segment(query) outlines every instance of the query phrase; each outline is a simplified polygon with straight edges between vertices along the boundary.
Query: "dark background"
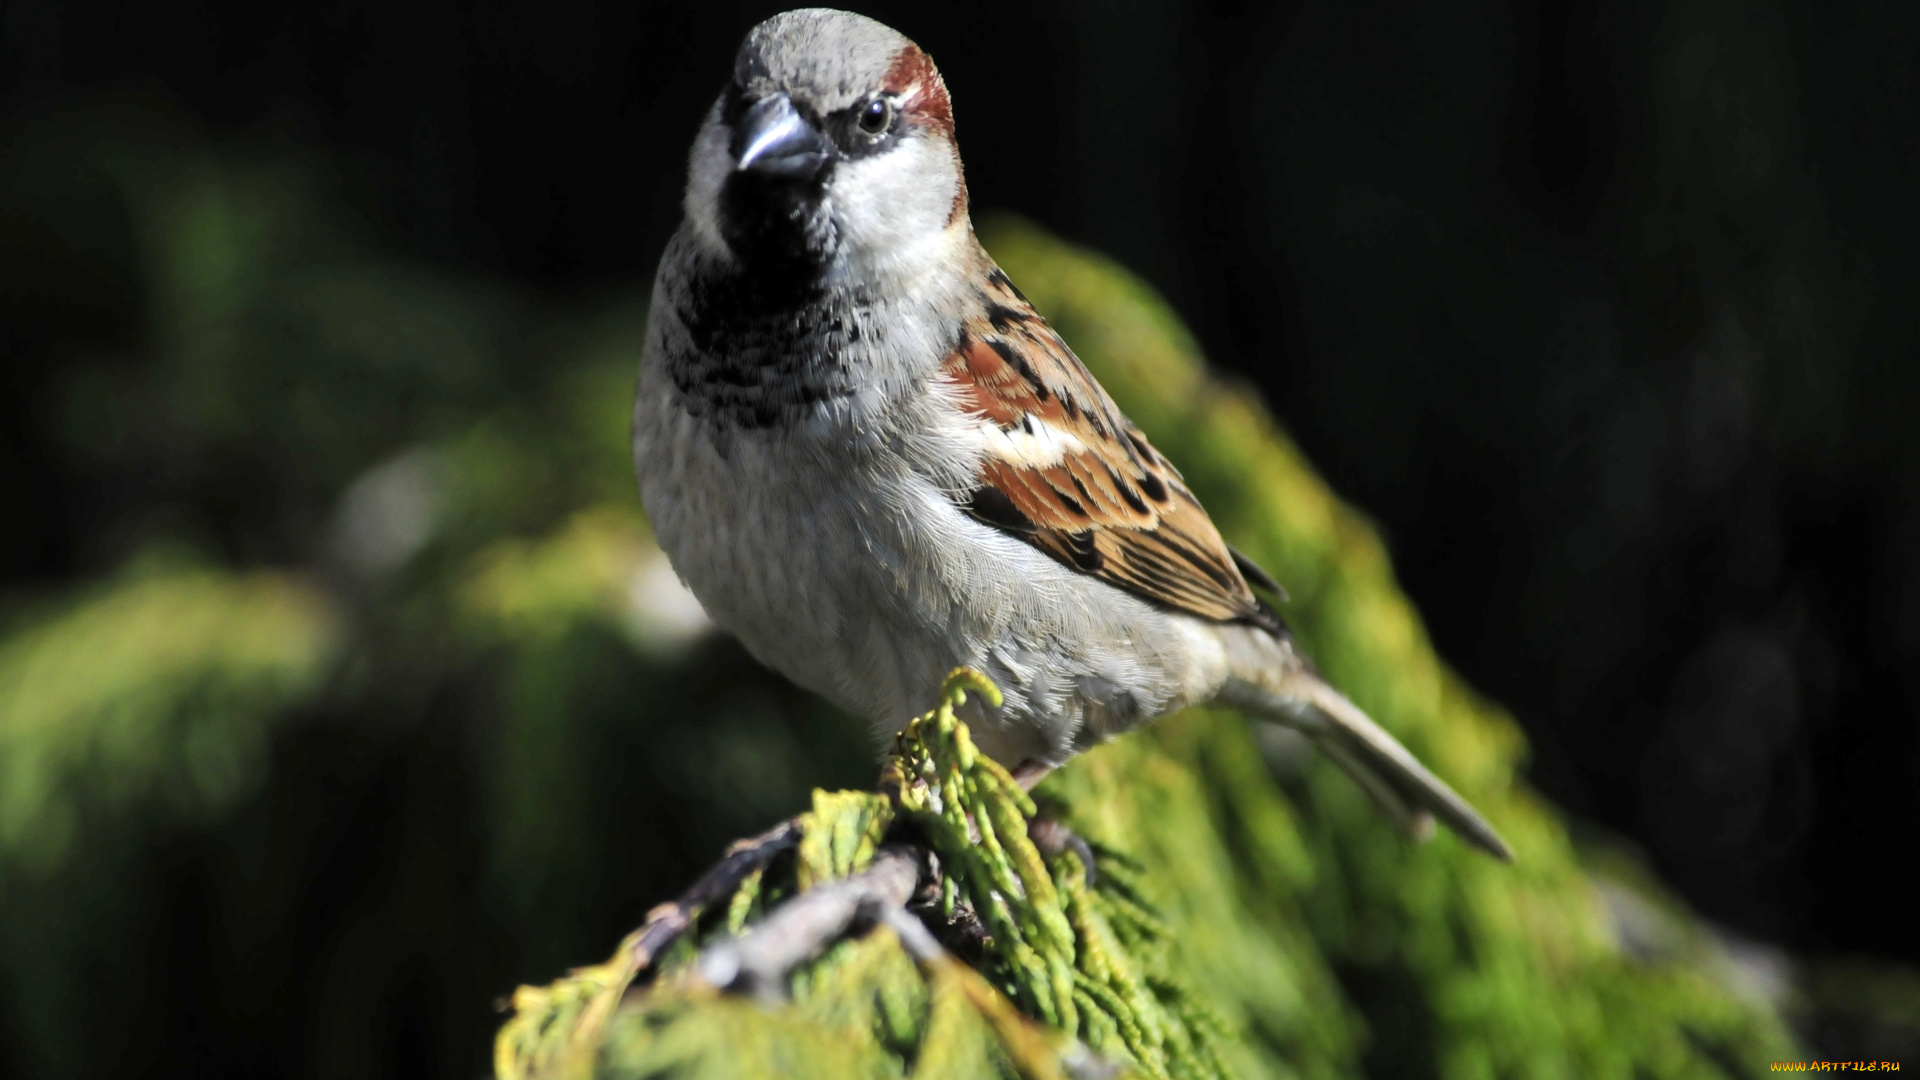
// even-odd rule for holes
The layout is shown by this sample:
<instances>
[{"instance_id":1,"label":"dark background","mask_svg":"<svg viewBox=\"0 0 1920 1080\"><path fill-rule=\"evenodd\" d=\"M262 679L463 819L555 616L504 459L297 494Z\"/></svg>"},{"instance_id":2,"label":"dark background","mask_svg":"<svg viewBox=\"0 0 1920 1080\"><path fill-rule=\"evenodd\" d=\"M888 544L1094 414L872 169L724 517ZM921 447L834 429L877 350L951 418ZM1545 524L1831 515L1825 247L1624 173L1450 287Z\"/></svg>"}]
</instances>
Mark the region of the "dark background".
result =
<instances>
[{"instance_id":1,"label":"dark background","mask_svg":"<svg viewBox=\"0 0 1920 1080\"><path fill-rule=\"evenodd\" d=\"M1577 819L1631 839L1692 904L1730 930L1801 953L1863 953L1920 962L1920 930L1903 877L1920 814L1920 316L1920 212L1920 5L1706 1L1690 4L886 4L861 8L916 38L939 62L952 93L975 209L1011 209L1114 256L1167 294L1218 364L1259 387L1333 486L1377 521L1443 655L1518 717L1532 739L1534 783ZM642 289L678 212L683 152L742 32L772 5L245 3L9 0L0 9L0 140L113 114L149 118L152 136L321 161L334 194L387 249L467 276L514 281L551 300ZM15 588L51 589L115 565L135 542L108 525L145 483L88 471L59 437L52 404L75 349L127 347L143 335L134 270L22 212L7 233L0 571ZM210 544L247 562L308 558L301 529L207 490L171 495L199 507Z\"/></svg>"}]
</instances>

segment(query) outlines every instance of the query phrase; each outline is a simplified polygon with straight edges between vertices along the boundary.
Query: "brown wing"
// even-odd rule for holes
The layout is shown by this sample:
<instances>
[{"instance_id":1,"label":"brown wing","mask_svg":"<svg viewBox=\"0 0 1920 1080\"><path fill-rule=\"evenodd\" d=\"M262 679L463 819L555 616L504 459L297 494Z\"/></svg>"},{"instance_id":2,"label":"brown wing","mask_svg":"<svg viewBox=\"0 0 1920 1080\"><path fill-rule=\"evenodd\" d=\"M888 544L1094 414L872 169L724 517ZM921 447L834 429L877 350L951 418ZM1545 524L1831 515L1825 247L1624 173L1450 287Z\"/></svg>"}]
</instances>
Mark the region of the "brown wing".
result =
<instances>
[{"instance_id":1,"label":"brown wing","mask_svg":"<svg viewBox=\"0 0 1920 1080\"><path fill-rule=\"evenodd\" d=\"M991 274L983 313L967 327L942 369L969 411L998 428L966 508L975 518L1025 540L1058 561L1153 602L1210 620L1248 622L1282 633L1279 617L1252 592L1235 556L1177 472L1118 409L1076 357L996 267Z\"/></svg>"}]
</instances>

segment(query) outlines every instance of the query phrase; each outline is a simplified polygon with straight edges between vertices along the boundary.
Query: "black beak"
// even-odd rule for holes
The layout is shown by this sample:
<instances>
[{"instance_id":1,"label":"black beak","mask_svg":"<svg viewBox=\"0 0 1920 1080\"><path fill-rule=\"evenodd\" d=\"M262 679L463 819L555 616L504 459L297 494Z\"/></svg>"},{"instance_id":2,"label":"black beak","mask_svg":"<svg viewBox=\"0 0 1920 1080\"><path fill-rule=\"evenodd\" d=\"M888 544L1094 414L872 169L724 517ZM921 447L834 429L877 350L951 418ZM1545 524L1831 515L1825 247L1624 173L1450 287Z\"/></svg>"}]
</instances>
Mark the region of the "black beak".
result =
<instances>
[{"instance_id":1,"label":"black beak","mask_svg":"<svg viewBox=\"0 0 1920 1080\"><path fill-rule=\"evenodd\" d=\"M736 170L789 179L811 179L819 174L831 157L831 145L794 107L786 93L776 93L753 103L735 124L729 148L737 161Z\"/></svg>"}]
</instances>

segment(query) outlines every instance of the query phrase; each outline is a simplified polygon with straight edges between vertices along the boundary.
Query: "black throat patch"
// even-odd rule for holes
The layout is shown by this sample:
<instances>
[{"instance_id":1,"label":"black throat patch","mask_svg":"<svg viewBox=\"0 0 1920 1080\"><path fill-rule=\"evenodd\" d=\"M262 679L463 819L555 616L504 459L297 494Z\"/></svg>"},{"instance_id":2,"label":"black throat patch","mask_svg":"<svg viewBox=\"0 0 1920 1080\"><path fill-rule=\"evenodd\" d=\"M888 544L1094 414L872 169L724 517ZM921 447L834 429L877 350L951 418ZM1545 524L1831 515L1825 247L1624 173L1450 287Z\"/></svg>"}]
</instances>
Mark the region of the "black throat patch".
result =
<instances>
[{"instance_id":1,"label":"black throat patch","mask_svg":"<svg viewBox=\"0 0 1920 1080\"><path fill-rule=\"evenodd\" d=\"M838 238L825 204L825 188L832 175L832 165L817 179L798 179L735 171L722 183L717 208L719 232L740 263L751 268L756 275L817 280L836 253Z\"/></svg>"},{"instance_id":2,"label":"black throat patch","mask_svg":"<svg viewBox=\"0 0 1920 1080\"><path fill-rule=\"evenodd\" d=\"M677 313L687 332L684 341L666 341L665 366L690 415L719 428L765 429L789 426L855 392L854 359L857 350L875 348L876 322L869 299L822 288L814 277L758 272L715 272L691 278L676 302Z\"/></svg>"}]
</instances>

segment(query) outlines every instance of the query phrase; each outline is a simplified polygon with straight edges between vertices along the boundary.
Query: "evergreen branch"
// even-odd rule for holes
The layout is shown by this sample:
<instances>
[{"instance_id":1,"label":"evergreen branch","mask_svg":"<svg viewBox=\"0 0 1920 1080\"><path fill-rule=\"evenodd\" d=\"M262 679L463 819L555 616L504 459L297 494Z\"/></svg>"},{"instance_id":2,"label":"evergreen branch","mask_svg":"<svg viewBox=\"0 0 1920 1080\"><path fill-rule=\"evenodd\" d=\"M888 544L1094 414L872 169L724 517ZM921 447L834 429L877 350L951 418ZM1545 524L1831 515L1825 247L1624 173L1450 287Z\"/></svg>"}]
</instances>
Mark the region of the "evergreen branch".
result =
<instances>
[{"instance_id":1,"label":"evergreen branch","mask_svg":"<svg viewBox=\"0 0 1920 1080\"><path fill-rule=\"evenodd\" d=\"M678 899L655 909L613 962L545 990L523 989L514 1000L521 1013L500 1034L498 1075L514 1078L585 1075L632 978L697 929L705 912L725 911L710 940L696 943L689 964L671 966L637 1000L639 1010L660 1009L663 1025L720 990L797 1010L833 998L839 1017L850 1007L843 989L857 985L903 1060L927 1063L968 1043L948 1030L959 1006L1004 1062L1030 1080L1113 1074L1115 1057L1148 1076L1208 1079L1225 1075L1213 1044L1219 1034L1170 968L1157 917L1128 874L1095 876L1086 844L1050 844L1051 862L1033 838L1073 834L1062 824L1036 826L1036 804L1007 771L977 749L957 712L972 692L993 703L1000 692L977 672L961 668L948 677L937 708L905 725L882 769L880 792L815 792L812 810L736 846ZM907 1002L917 995L942 1002L917 1029ZM978 971L943 945L940 932L978 961ZM886 950L911 964L890 968ZM774 858L790 850L796 857L776 868ZM658 1046L656 1033L632 1036ZM937 914L938 932L921 920Z\"/></svg>"},{"instance_id":2,"label":"evergreen branch","mask_svg":"<svg viewBox=\"0 0 1920 1080\"><path fill-rule=\"evenodd\" d=\"M645 969L656 961L664 949L678 939L709 906L736 893L747 880L761 873L774 858L798 845L801 835L797 819L788 819L757 836L737 841L730 846L721 860L701 875L681 896L650 910L642 928L630 937L628 946L635 972Z\"/></svg>"},{"instance_id":3,"label":"evergreen branch","mask_svg":"<svg viewBox=\"0 0 1920 1080\"><path fill-rule=\"evenodd\" d=\"M797 965L815 958L857 925L911 923L919 927L917 920L896 918L918 887L927 868L927 849L918 845L896 844L883 847L864 871L844 879L822 885L784 902L748 934L709 946L694 963L695 976L718 989L746 991L764 1000L775 1001L786 998L785 978ZM940 955L946 951L933 942Z\"/></svg>"}]
</instances>

